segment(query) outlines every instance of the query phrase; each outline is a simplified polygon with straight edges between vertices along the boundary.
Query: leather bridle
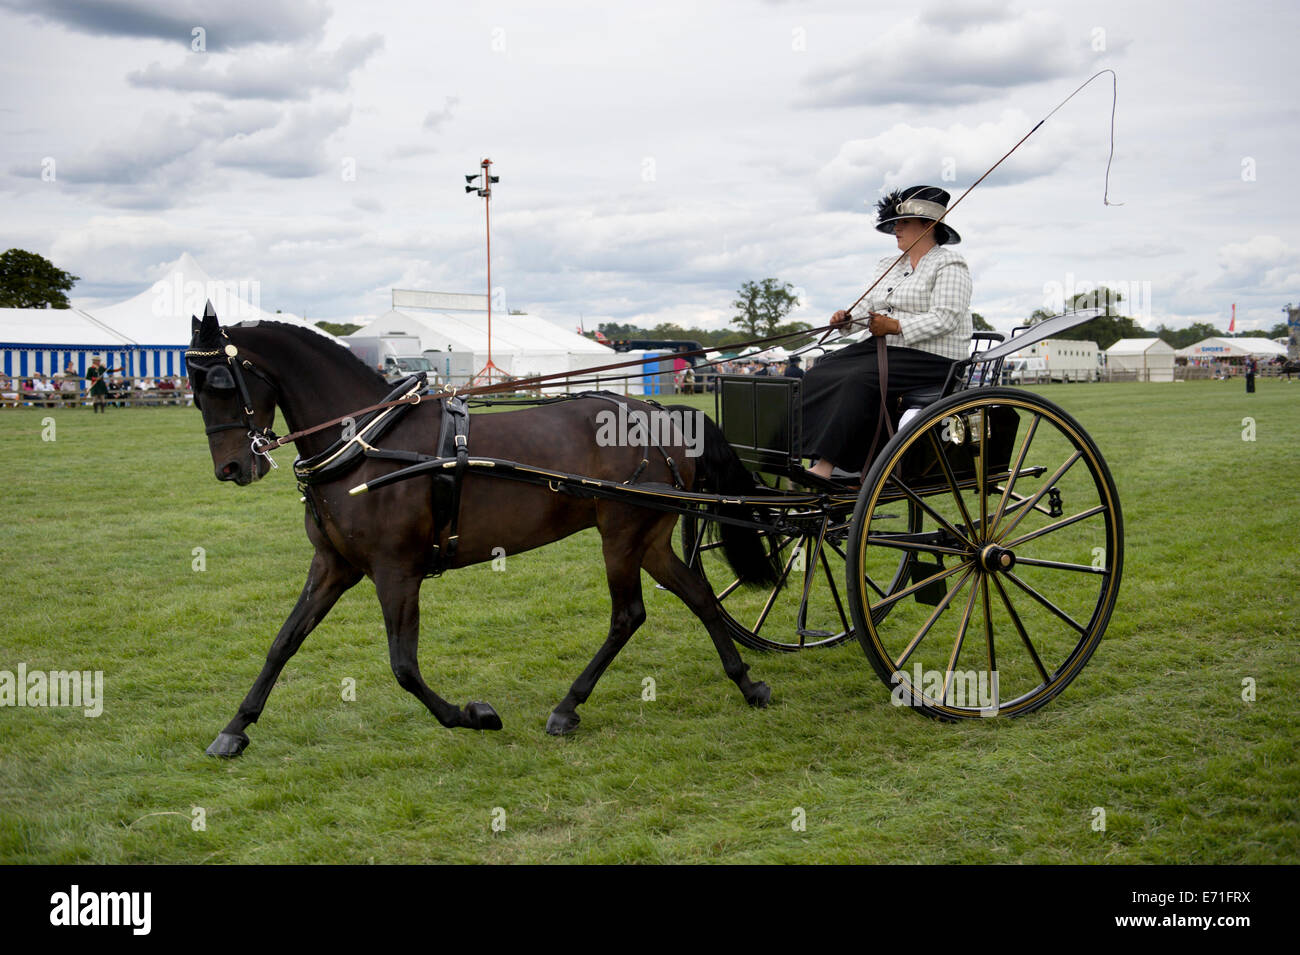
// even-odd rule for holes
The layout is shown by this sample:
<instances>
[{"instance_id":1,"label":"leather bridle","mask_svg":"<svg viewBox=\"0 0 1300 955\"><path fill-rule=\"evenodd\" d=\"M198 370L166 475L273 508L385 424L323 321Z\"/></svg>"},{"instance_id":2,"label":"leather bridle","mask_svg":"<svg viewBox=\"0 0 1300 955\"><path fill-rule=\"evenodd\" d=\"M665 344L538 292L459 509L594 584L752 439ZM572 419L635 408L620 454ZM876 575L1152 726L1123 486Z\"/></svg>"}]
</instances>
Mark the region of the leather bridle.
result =
<instances>
[{"instance_id":1,"label":"leather bridle","mask_svg":"<svg viewBox=\"0 0 1300 955\"><path fill-rule=\"evenodd\" d=\"M210 435L228 430L245 430L250 441L250 449L254 456L264 457L273 469L279 466L270 456L269 450L277 445L278 437L270 427L257 426L251 398L244 375L245 370L261 379L267 385L274 390L275 385L267 375L260 371L247 359L240 359L238 348L229 340L224 327L220 332L227 342L223 347L209 350L190 348L184 354L187 364L206 373L219 366L220 362L204 363L204 359L223 358L237 389L242 413L242 421L205 426L205 434Z\"/></svg>"}]
</instances>

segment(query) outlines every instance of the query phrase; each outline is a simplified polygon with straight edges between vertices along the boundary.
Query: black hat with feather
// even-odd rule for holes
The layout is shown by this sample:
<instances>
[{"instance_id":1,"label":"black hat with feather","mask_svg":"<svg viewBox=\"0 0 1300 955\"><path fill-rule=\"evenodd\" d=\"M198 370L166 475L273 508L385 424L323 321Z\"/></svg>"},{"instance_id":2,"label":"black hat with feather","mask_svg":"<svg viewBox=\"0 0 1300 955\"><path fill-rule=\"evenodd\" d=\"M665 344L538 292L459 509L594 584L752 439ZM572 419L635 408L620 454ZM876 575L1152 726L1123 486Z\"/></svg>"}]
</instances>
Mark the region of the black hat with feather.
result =
<instances>
[{"instance_id":1,"label":"black hat with feather","mask_svg":"<svg viewBox=\"0 0 1300 955\"><path fill-rule=\"evenodd\" d=\"M895 222L901 219L914 218L936 220L945 214L950 197L948 192L933 186L915 186L902 190L896 190L880 199L876 204L877 219L876 230L893 235ZM952 245L960 242L960 235L945 221L939 223L933 230L932 234L939 245Z\"/></svg>"}]
</instances>

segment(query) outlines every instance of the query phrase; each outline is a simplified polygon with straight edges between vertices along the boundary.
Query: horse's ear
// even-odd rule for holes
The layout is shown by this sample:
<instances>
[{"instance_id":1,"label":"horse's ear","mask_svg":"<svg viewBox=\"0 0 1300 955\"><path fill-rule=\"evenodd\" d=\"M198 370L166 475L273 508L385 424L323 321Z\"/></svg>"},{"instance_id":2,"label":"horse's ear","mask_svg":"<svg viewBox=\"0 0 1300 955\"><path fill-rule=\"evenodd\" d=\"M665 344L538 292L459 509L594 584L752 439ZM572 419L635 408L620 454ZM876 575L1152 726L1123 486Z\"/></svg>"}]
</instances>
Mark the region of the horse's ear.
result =
<instances>
[{"instance_id":1,"label":"horse's ear","mask_svg":"<svg viewBox=\"0 0 1300 955\"><path fill-rule=\"evenodd\" d=\"M198 336L200 341L206 343L216 342L220 335L220 328L216 313L210 301L206 305L204 316L198 327Z\"/></svg>"},{"instance_id":2,"label":"horse's ear","mask_svg":"<svg viewBox=\"0 0 1300 955\"><path fill-rule=\"evenodd\" d=\"M201 323L197 317L192 315L192 341L197 342L197 337L201 327Z\"/></svg>"}]
</instances>

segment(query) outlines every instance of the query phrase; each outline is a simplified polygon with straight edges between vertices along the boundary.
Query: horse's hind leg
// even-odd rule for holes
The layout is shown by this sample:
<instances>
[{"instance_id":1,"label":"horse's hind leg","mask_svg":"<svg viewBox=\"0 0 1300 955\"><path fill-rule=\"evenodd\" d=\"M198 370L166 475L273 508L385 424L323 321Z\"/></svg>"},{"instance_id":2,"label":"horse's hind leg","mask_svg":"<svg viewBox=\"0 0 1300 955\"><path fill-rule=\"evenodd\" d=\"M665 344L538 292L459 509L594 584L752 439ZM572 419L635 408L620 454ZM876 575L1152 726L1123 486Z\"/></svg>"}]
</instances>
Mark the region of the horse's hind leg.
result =
<instances>
[{"instance_id":1,"label":"horse's hind leg","mask_svg":"<svg viewBox=\"0 0 1300 955\"><path fill-rule=\"evenodd\" d=\"M588 665L572 685L568 693L549 716L545 730L552 735L563 735L575 730L580 720L575 708L587 700L595 685L609 664L646 618L642 596L640 570L638 564L640 545L624 537L620 540L607 535L603 540L607 577L612 603L610 627L607 638Z\"/></svg>"},{"instance_id":2,"label":"horse's hind leg","mask_svg":"<svg viewBox=\"0 0 1300 955\"><path fill-rule=\"evenodd\" d=\"M643 562L644 569L659 583L680 598L704 624L715 645L726 673L736 684L749 704L764 708L770 702L771 690L765 682L751 680L748 675L749 666L743 662L720 616L717 600L707 582L698 574L690 570L673 552L670 541L675 520L663 522L646 552Z\"/></svg>"},{"instance_id":3,"label":"horse's hind leg","mask_svg":"<svg viewBox=\"0 0 1300 955\"><path fill-rule=\"evenodd\" d=\"M422 677L418 661L419 613L419 591L422 580L421 574L377 574L375 578L376 590L382 606L388 637L391 668L400 686L421 700L442 725L450 728L462 727L480 730L498 730L503 727L499 716L489 704L482 702L469 702L462 710L443 699L431 690Z\"/></svg>"},{"instance_id":4,"label":"horse's hind leg","mask_svg":"<svg viewBox=\"0 0 1300 955\"><path fill-rule=\"evenodd\" d=\"M306 637L329 611L341 595L360 579L361 574L332 552L318 550L312 560L308 577L297 603L273 642L262 670L233 718L205 751L210 756L237 757L250 741L244 731L249 724L256 722L283 667L299 648Z\"/></svg>"}]
</instances>

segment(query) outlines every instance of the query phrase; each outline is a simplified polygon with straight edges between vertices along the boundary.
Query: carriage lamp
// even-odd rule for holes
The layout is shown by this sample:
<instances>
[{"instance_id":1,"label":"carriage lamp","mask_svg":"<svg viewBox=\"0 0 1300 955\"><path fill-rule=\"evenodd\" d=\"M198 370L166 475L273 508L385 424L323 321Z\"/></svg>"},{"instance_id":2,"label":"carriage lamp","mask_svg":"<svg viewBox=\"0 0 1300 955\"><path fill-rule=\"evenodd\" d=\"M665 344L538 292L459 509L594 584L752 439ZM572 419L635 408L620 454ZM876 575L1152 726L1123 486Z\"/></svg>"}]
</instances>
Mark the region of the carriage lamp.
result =
<instances>
[{"instance_id":1,"label":"carriage lamp","mask_svg":"<svg viewBox=\"0 0 1300 955\"><path fill-rule=\"evenodd\" d=\"M942 433L942 437L955 445L965 444L966 438L966 425L960 415L951 415L943 420L944 427Z\"/></svg>"}]
</instances>

